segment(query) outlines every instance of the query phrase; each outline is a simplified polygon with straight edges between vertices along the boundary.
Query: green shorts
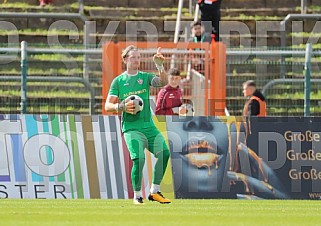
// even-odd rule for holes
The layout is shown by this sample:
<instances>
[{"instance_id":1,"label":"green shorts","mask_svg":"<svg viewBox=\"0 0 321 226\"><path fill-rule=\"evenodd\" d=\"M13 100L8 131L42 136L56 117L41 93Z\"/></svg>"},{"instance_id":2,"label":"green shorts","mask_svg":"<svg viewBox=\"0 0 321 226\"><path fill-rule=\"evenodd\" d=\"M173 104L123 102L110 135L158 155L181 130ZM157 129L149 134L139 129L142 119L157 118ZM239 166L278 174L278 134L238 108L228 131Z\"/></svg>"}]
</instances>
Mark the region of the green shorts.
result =
<instances>
[{"instance_id":1,"label":"green shorts","mask_svg":"<svg viewBox=\"0 0 321 226\"><path fill-rule=\"evenodd\" d=\"M144 158L145 158L145 151L144 153L145 148L149 150L157 158L158 154L162 152L163 151L168 151L169 153L169 149L162 134L160 132L156 127L148 127L150 128L146 128L139 130L141 131L133 130L129 130L125 132L124 133L124 138L127 145L128 149L129 150L131 159Z\"/></svg>"}]
</instances>

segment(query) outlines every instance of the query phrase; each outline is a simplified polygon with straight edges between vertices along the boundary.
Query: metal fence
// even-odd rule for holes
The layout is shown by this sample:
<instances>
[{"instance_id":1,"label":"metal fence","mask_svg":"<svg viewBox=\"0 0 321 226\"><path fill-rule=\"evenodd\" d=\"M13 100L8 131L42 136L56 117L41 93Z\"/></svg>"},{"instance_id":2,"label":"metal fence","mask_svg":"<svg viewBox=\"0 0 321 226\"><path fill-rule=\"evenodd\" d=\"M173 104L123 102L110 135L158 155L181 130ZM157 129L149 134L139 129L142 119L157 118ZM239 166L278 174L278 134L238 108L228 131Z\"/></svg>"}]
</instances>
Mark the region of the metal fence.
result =
<instances>
[{"instance_id":1,"label":"metal fence","mask_svg":"<svg viewBox=\"0 0 321 226\"><path fill-rule=\"evenodd\" d=\"M73 113L78 114L101 113L102 91L101 73L102 69L102 49L84 49L78 46L61 48L43 48L28 46L28 77L38 78L27 82L28 92L28 113ZM262 88L267 99L268 115L275 115L304 116L304 75L305 49L227 49L226 99L227 109L231 115L241 115L245 100L242 94L242 83L250 79L255 80L260 90ZM203 115L206 98L206 94L203 88L203 75L205 74L204 59L205 54L204 50L194 50L186 49L178 52L173 49L164 50L167 59L166 69L174 66L179 68L185 77L181 85L185 99L191 99L195 106L197 115ZM21 107L21 83L16 77L21 75L21 65L20 48L16 47L0 48L1 59L0 76L0 113L20 113ZM311 61L311 115L321 115L321 91L320 75L321 51L314 48ZM155 67L152 61L153 49L142 50L142 68L147 71L156 72ZM89 78L84 78L83 69L85 52L89 57L87 63ZM151 93L154 99L159 89L153 89ZM89 83L79 82L74 78L84 79ZM16 79L8 80L3 76L10 76ZM63 80L48 81L54 77ZM286 67L286 73L282 73L282 66Z\"/></svg>"},{"instance_id":2,"label":"metal fence","mask_svg":"<svg viewBox=\"0 0 321 226\"><path fill-rule=\"evenodd\" d=\"M54 48L36 47L29 45L26 50L26 76L27 100L26 113L41 113L82 114L88 114L99 113L100 107L95 105L96 101L95 99L101 97L101 49L84 49L78 46L70 46L63 48ZM1 55L0 62L0 85L1 113L18 113L23 112L24 97L21 92L23 82L22 81L21 53L21 49L17 47L11 47L9 48L0 48ZM84 75L84 54L90 56L86 62L86 66L91 76L87 78Z\"/></svg>"},{"instance_id":3,"label":"metal fence","mask_svg":"<svg viewBox=\"0 0 321 226\"><path fill-rule=\"evenodd\" d=\"M182 79L180 87L182 90L183 98L187 100L195 100L196 96L198 100L203 101L208 91L207 87L195 87L194 75L192 77L192 69L197 69L201 74L205 80L209 80L209 52L204 50L195 50L196 47L201 48L201 46L193 43L193 51L187 46L182 47L176 46L172 43L160 43L160 46L163 46L162 53L167 60L165 61L164 66L167 70L174 67L180 70ZM104 53L106 56L104 61L106 66L103 71L109 72L109 74L103 75L104 93L107 93L109 88L108 86L114 77L126 70L125 65L120 62L121 57L120 55L122 51L128 44L121 42L115 45L110 44L104 49ZM141 61L140 70L153 73L158 74L157 70L153 61L153 56L158 49L154 47L146 48L143 43L136 43L141 54ZM156 102L157 93L159 92L160 88L151 88L151 98ZM205 114L206 104L205 104L199 109L194 109L198 115ZM194 90L198 89L196 88L202 89L200 93L195 94ZM208 51L209 46L207 43L206 47ZM200 78L195 77L196 81Z\"/></svg>"},{"instance_id":4,"label":"metal fence","mask_svg":"<svg viewBox=\"0 0 321 226\"><path fill-rule=\"evenodd\" d=\"M227 107L232 115L241 115L245 101L242 92L242 83L250 79L255 80L259 89L263 89L265 87L264 91L267 101L267 105L268 115L299 116L303 116L304 111L304 81L305 75L304 71L305 59L305 49L251 49L247 50L228 50L227 55ZM320 106L320 84L313 80L311 84L311 115L321 115ZM311 61L311 79L320 79L319 69L321 61L320 54L320 50L314 49ZM266 87L265 86L275 80L279 81ZM303 82L298 82L297 79L299 79ZM286 70L283 70L285 66Z\"/></svg>"},{"instance_id":5,"label":"metal fence","mask_svg":"<svg viewBox=\"0 0 321 226\"><path fill-rule=\"evenodd\" d=\"M195 116L200 116L205 115L206 110L205 107L205 103L207 100L206 101L205 88L204 90L206 80L203 74L193 69L191 69L191 78L192 86L191 84L192 89L191 92L191 101L192 101L195 112Z\"/></svg>"}]
</instances>

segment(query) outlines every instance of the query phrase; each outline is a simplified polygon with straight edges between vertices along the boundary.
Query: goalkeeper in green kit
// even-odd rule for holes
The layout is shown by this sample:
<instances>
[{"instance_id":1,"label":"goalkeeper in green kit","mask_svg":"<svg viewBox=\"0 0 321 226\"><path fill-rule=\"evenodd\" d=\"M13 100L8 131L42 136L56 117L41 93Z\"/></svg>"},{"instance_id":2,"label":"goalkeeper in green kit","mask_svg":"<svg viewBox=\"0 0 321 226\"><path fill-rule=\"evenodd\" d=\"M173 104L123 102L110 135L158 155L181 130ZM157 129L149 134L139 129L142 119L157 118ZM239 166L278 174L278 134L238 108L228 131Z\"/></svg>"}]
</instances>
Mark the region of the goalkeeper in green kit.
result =
<instances>
[{"instance_id":1,"label":"goalkeeper in green kit","mask_svg":"<svg viewBox=\"0 0 321 226\"><path fill-rule=\"evenodd\" d=\"M130 45L122 53L122 59L126 66L127 70L115 78L112 83L105 104L105 110L111 112L122 112L122 130L133 164L131 175L132 184L134 191L134 204L144 204L141 190L142 184L143 168L145 161L145 155L144 151L146 147L157 159L153 173L153 179L148 200L155 201L162 203L170 203L171 201L163 196L160 190L160 184L163 178L170 155L169 149L165 142L164 138L154 124L151 113L149 100L150 96L150 86L156 87L163 86L167 83L167 75L163 67L164 57L161 53L159 47L153 59L159 72L159 76L150 73L139 71L140 62L141 56L136 46ZM130 99L131 95L137 95L143 100L144 104L142 111L135 114L135 102Z\"/></svg>"}]
</instances>

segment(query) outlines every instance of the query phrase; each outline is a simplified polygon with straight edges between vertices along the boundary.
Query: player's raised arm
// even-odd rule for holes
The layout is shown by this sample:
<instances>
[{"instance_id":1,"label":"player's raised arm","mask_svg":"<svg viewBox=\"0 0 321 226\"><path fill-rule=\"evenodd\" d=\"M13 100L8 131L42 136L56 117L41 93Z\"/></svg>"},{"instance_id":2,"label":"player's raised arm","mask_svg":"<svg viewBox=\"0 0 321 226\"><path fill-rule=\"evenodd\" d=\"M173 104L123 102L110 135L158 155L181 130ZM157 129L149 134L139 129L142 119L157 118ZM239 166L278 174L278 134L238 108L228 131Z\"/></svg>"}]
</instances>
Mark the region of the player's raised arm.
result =
<instances>
[{"instance_id":1,"label":"player's raised arm","mask_svg":"<svg viewBox=\"0 0 321 226\"><path fill-rule=\"evenodd\" d=\"M163 62L164 64L165 58L161 52L161 48L160 46L157 50L157 53L153 56L153 60L159 73L159 80L155 79L154 80L152 85L155 86L164 86L167 82L167 74L165 70L164 69Z\"/></svg>"}]
</instances>

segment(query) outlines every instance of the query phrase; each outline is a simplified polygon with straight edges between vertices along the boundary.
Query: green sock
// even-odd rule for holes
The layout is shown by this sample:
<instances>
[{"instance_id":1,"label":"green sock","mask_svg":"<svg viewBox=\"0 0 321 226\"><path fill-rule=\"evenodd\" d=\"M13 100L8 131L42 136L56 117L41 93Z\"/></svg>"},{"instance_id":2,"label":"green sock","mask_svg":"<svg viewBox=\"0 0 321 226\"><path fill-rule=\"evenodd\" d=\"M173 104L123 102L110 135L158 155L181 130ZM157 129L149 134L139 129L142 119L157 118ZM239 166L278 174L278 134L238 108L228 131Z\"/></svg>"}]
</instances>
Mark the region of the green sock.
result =
<instances>
[{"instance_id":1,"label":"green sock","mask_svg":"<svg viewBox=\"0 0 321 226\"><path fill-rule=\"evenodd\" d=\"M157 160L154 168L153 177L153 181L152 179L153 184L161 185L160 184L161 182L165 173L168 162L170 155L170 154L169 150L166 149L164 150L156 156L157 158Z\"/></svg>"},{"instance_id":2,"label":"green sock","mask_svg":"<svg viewBox=\"0 0 321 226\"><path fill-rule=\"evenodd\" d=\"M131 173L132 184L134 191L141 191L142 181L143 173L142 173L145 161L145 159L143 158L132 159L133 163L133 165Z\"/></svg>"}]
</instances>

